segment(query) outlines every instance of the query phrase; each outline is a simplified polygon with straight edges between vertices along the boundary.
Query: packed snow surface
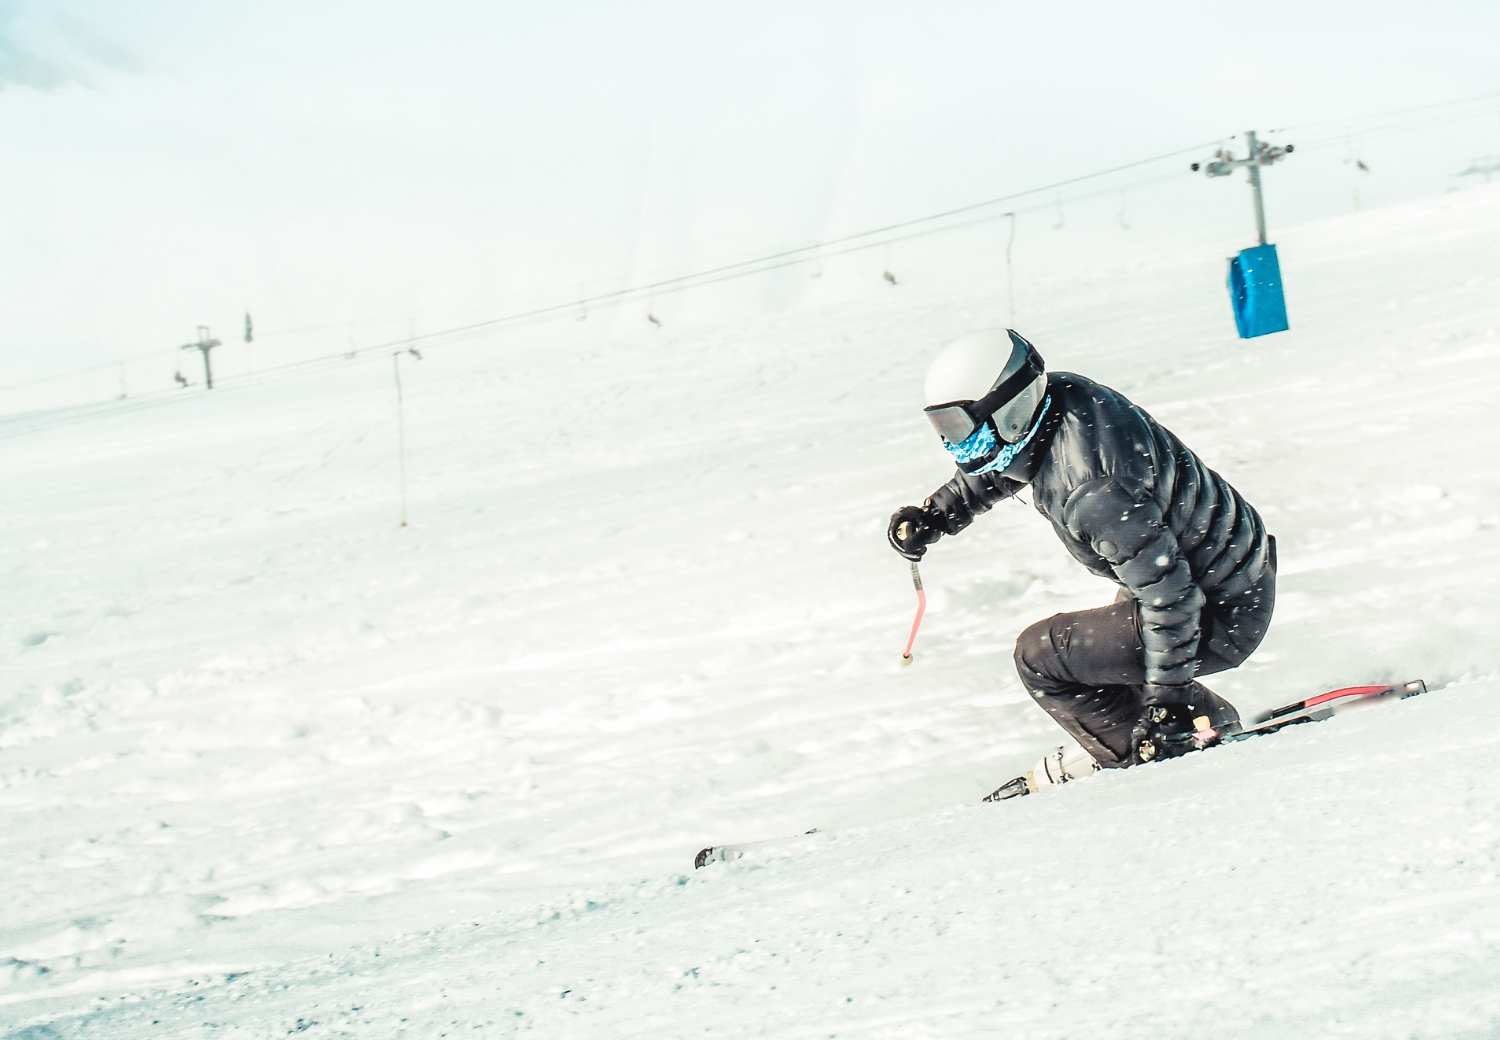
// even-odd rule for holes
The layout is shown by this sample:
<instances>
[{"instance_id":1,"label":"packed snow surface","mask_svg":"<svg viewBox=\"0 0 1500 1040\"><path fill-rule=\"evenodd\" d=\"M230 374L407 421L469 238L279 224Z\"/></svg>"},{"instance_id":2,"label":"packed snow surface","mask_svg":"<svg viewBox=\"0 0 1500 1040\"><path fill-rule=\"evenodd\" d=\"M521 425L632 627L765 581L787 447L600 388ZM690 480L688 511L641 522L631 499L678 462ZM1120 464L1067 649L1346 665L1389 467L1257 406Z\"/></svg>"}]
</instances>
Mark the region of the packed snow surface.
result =
<instances>
[{"instance_id":1,"label":"packed snow surface","mask_svg":"<svg viewBox=\"0 0 1500 1040\"><path fill-rule=\"evenodd\" d=\"M1246 343L1235 340L1222 287L1224 249L1166 256L1145 245L1135 263L1026 285L1017 319L1055 369L1083 372L1137 399L1244 492L1278 535L1282 573L1272 635L1246 667L1211 683L1247 713L1344 684L1426 678L1430 695L999 806L977 801L1060 738L1019 686L1010 659L1015 636L1038 617L1107 602L1114 589L1081 571L1030 507L1009 503L930 551L923 568L931 603L910 669L897 664L915 603L906 566L884 543L887 516L931 491L952 472L918 410L922 367L944 338L1009 320L996 271L959 281L910 273L861 302L808 307L749 326L605 332L596 321L502 330L403 357L411 526L400 528L392 361L388 357L92 411L33 413L0 420L0 819L0 1034L14 1038L851 1036L1500 1037L1500 421L1500 190L1481 190L1286 230L1280 240L1294 331ZM695 873L691 858L701 845L794 834L822 830Z\"/></svg>"}]
</instances>

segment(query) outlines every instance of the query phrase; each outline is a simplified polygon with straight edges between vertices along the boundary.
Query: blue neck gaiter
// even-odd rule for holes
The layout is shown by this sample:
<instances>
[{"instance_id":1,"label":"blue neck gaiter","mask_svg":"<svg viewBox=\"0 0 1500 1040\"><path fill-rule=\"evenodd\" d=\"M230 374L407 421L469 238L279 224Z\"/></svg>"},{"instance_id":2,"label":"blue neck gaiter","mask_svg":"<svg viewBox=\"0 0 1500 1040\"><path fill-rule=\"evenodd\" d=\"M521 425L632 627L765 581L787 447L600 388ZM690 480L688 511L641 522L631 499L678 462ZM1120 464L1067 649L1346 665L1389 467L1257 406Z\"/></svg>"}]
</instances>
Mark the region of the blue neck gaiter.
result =
<instances>
[{"instance_id":1,"label":"blue neck gaiter","mask_svg":"<svg viewBox=\"0 0 1500 1040\"><path fill-rule=\"evenodd\" d=\"M959 444L953 444L944 439L944 447L960 466L982 459L995 452L994 458L973 471L965 470L973 476L1006 469L1037 434L1050 407L1050 393L1044 399L1035 420L1018 441L1000 446L993 422L986 421L971 435Z\"/></svg>"}]
</instances>

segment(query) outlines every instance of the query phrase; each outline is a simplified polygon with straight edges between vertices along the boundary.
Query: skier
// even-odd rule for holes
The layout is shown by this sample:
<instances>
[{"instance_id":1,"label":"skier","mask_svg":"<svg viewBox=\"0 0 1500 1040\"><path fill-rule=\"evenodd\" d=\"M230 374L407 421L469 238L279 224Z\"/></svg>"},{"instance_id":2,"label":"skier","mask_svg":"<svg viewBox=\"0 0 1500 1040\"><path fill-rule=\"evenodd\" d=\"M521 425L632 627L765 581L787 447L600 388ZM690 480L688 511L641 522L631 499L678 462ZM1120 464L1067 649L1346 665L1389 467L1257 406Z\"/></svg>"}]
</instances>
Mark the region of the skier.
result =
<instances>
[{"instance_id":1,"label":"skier","mask_svg":"<svg viewBox=\"0 0 1500 1040\"><path fill-rule=\"evenodd\" d=\"M1033 344L1011 329L975 332L951 343L935 358L925 378L926 413L959 471L920 505L903 507L891 517L888 540L903 557L916 562L941 535L958 535L978 515L1029 486L1036 510L1046 517L1075 560L1120 586L1116 600L1108 606L1056 615L1027 627L1017 641L1014 658L1022 683L1032 696L1077 742L1083 753L1059 748L1033 769L1028 788L1075 779L1101 768L1120 768L1179 755L1206 745L1240 725L1236 709L1194 678L1238 667L1257 647L1266 633L1274 606L1276 546L1255 509L1168 430L1120 393L1077 374L1047 371Z\"/></svg>"}]
</instances>

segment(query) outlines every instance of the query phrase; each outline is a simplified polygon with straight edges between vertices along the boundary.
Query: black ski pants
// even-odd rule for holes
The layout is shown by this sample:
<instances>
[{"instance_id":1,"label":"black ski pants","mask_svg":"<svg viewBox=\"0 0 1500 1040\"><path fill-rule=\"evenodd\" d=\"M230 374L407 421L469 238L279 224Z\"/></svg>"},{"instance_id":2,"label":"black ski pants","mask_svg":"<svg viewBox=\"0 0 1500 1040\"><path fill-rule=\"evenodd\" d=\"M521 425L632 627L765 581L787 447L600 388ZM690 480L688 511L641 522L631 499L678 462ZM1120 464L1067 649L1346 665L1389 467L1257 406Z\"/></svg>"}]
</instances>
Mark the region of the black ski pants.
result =
<instances>
[{"instance_id":1,"label":"black ski pants","mask_svg":"<svg viewBox=\"0 0 1500 1040\"><path fill-rule=\"evenodd\" d=\"M1036 701L1105 768L1130 766L1130 735L1144 709L1141 692L1145 677L1139 615L1136 601L1124 589L1110 606L1056 615L1028 627L1017 640L1015 661L1021 680ZM1197 675L1208 675L1229 670L1244 662L1265 637L1274 607L1275 591L1275 549L1263 578L1239 598L1217 603L1212 594L1202 616ZM1211 724L1220 728L1238 722L1238 714L1230 703L1199 684L1194 706L1207 705Z\"/></svg>"}]
</instances>

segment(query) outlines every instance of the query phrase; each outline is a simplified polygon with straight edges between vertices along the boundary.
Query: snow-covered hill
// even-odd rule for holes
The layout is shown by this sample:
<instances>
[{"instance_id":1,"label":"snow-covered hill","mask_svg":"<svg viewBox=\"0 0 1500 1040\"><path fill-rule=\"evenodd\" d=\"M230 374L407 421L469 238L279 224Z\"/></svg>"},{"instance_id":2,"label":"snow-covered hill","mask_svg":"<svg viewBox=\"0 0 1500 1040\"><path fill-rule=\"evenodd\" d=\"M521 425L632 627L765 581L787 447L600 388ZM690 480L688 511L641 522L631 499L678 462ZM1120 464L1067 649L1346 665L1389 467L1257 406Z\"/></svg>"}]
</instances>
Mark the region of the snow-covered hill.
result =
<instances>
[{"instance_id":1,"label":"snow-covered hill","mask_svg":"<svg viewBox=\"0 0 1500 1040\"><path fill-rule=\"evenodd\" d=\"M1280 239L1294 332L1245 344L1233 339L1217 256L1159 256L1039 287L1019 322L1052 365L1116 385L1151 410L1255 501L1280 540L1277 624L1247 667L1212 684L1247 711L1348 682L1426 678L1431 696L997 807L976 800L1057 741L1053 724L1023 694L1009 663L1014 636L1039 616L1103 602L1113 591L1079 570L1030 508L1002 508L927 557L930 608L912 669L896 663L914 605L906 568L883 542L890 510L923 497L950 472L919 411L920 370L944 338L1007 319L994 285L902 285L859 304L806 310L748 326L606 336L582 324L498 333L404 359L412 526L399 529L391 362L354 364L96 415L56 413L0 420L0 863L0 1029L17 1038L577 1036L1092 1036L1500 1036L1500 664L1494 621L1500 613L1500 191L1486 189L1289 230ZM814 824L824 831L738 863L691 871L699 845L794 833Z\"/></svg>"}]
</instances>

